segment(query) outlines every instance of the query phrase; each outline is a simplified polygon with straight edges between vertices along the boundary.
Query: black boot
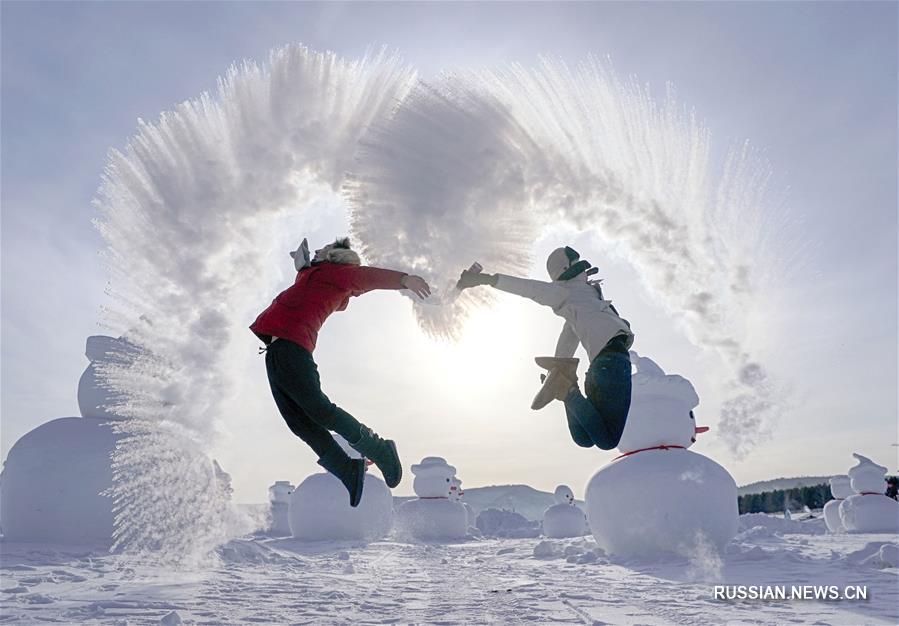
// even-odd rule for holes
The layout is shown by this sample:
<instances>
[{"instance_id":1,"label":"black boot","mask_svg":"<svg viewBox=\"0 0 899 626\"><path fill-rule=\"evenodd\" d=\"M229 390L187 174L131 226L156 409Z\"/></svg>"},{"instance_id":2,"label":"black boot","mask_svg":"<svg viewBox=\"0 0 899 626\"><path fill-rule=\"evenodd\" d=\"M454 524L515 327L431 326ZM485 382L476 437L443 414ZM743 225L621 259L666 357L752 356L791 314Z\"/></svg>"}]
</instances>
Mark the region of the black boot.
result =
<instances>
[{"instance_id":1,"label":"black boot","mask_svg":"<svg viewBox=\"0 0 899 626\"><path fill-rule=\"evenodd\" d=\"M365 457L371 460L380 470L388 487L392 488L397 486L400 482L402 477L402 468L394 440L383 439L363 424L360 429L360 435L357 441L349 443L352 447Z\"/></svg>"},{"instance_id":2,"label":"black boot","mask_svg":"<svg viewBox=\"0 0 899 626\"><path fill-rule=\"evenodd\" d=\"M320 458L317 463L339 479L346 488L349 494L351 507L356 507L361 500L364 486L365 470L365 463L364 459L353 459L345 456L344 454L344 458Z\"/></svg>"}]
</instances>

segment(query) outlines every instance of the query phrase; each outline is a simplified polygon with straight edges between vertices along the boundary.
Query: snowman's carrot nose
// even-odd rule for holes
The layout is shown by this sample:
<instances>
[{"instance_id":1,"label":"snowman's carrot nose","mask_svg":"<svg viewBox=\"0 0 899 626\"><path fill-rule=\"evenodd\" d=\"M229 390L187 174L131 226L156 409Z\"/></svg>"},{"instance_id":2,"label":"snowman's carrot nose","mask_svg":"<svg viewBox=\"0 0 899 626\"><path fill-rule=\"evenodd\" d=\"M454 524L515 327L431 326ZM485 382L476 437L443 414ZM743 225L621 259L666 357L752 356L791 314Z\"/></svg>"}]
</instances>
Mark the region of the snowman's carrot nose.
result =
<instances>
[{"instance_id":1,"label":"snowman's carrot nose","mask_svg":"<svg viewBox=\"0 0 899 626\"><path fill-rule=\"evenodd\" d=\"M695 429L695 433L697 434L706 432L711 428L704 426L696 426Z\"/></svg>"}]
</instances>

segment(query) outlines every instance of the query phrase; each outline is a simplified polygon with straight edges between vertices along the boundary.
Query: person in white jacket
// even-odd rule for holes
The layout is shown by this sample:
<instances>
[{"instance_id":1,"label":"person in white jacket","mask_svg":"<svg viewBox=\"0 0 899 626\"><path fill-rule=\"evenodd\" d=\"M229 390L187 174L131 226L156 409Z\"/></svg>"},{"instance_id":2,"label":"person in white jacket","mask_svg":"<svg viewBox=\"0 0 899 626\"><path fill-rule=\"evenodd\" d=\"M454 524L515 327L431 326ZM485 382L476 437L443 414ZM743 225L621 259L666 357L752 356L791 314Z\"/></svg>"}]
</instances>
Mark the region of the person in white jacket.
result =
<instances>
[{"instance_id":1,"label":"person in white jacket","mask_svg":"<svg viewBox=\"0 0 899 626\"><path fill-rule=\"evenodd\" d=\"M565 321L556 349L554 357L537 357L537 364L548 370L543 386L532 404L532 409L540 409L555 398L564 402L570 434L578 446L611 449L617 446L625 426L631 398L631 365L629 353L634 337L628 322L621 318L609 300L604 299L599 282L589 282L587 277L598 272L571 247L555 249L548 257L547 267L552 283L497 274L490 275L471 270L464 270L456 286L461 290L485 284L527 298L550 308ZM577 359L572 357L579 344L583 346L591 361L585 377L585 398L577 384Z\"/></svg>"}]
</instances>

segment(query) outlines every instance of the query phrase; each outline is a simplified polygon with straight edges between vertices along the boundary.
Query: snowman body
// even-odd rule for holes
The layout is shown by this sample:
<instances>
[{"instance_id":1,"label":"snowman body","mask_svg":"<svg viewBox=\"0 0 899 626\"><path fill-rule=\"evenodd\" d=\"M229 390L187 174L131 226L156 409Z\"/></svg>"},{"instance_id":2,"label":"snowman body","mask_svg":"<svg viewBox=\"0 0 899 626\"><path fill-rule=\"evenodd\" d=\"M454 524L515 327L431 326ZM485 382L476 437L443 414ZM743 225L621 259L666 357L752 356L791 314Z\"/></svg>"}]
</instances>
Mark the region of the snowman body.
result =
<instances>
[{"instance_id":1,"label":"snowman body","mask_svg":"<svg viewBox=\"0 0 899 626\"><path fill-rule=\"evenodd\" d=\"M288 481L277 481L269 487L269 495L271 518L271 523L268 533L274 536L287 536L291 535L288 512L289 512L290 497L295 487Z\"/></svg>"},{"instance_id":2,"label":"snowman body","mask_svg":"<svg viewBox=\"0 0 899 626\"><path fill-rule=\"evenodd\" d=\"M859 454L853 454L859 464L849 470L850 486L855 493L841 502L839 506L840 519L846 531L856 533L899 533L899 502L884 495L884 478L887 468L879 465Z\"/></svg>"},{"instance_id":3,"label":"snowman body","mask_svg":"<svg viewBox=\"0 0 899 626\"><path fill-rule=\"evenodd\" d=\"M350 507L348 491L338 478L328 472L321 472L306 477L289 496L288 518L290 534L295 538L307 541L332 540L351 540L374 541L384 538L393 527L393 498L390 490L384 481L368 473L365 477L362 497L357 507ZM351 458L361 458L360 454L348 445L346 441L338 435L333 436Z\"/></svg>"},{"instance_id":4,"label":"snowman body","mask_svg":"<svg viewBox=\"0 0 899 626\"><path fill-rule=\"evenodd\" d=\"M569 486L559 485L555 490L554 495L556 503L548 508L544 513L543 520L543 535L549 538L566 538L583 536L588 533L585 514L575 503L574 495Z\"/></svg>"},{"instance_id":5,"label":"snowman body","mask_svg":"<svg viewBox=\"0 0 899 626\"><path fill-rule=\"evenodd\" d=\"M413 539L430 541L451 540L464 538L467 534L468 522L468 513L462 504L450 498L452 483L456 470L440 457L425 457L420 464L411 466L414 475L413 488L417 498L403 503L397 510L397 527L401 533Z\"/></svg>"},{"instance_id":6,"label":"snowman body","mask_svg":"<svg viewBox=\"0 0 899 626\"><path fill-rule=\"evenodd\" d=\"M848 475L840 475L832 477L829 481L831 492L834 498L826 503L823 510L826 526L831 533L845 532L845 528L843 527L839 512L842 501L853 494L850 484L850 479Z\"/></svg>"},{"instance_id":7,"label":"snowman body","mask_svg":"<svg viewBox=\"0 0 899 626\"><path fill-rule=\"evenodd\" d=\"M455 476L451 481L450 494L450 499L461 504L466 509L466 522L469 529L475 527L476 527L476 515L474 509L467 503L463 501L464 493L461 486L463 482Z\"/></svg>"},{"instance_id":8,"label":"snowman body","mask_svg":"<svg viewBox=\"0 0 899 626\"><path fill-rule=\"evenodd\" d=\"M736 534L738 527L737 487L729 472L713 460L687 449L695 442L695 434L706 430L696 427L691 411L700 402L691 383L680 376L667 374L652 361L632 352L632 360L638 369L632 378L633 387L631 408L618 449L623 454L597 471L588 484L586 492L587 514L590 528L598 544L608 553L620 556L651 556L664 553L695 554L697 547L712 545L720 551Z\"/></svg>"},{"instance_id":9,"label":"snowman body","mask_svg":"<svg viewBox=\"0 0 899 626\"><path fill-rule=\"evenodd\" d=\"M387 535L392 528L393 520L392 494L384 481L367 473L365 477L362 497L358 507L350 507L348 491L338 478L327 472L307 476L291 494L288 514L290 534L295 538L308 541L329 540L352 540L375 541Z\"/></svg>"},{"instance_id":10,"label":"snowman body","mask_svg":"<svg viewBox=\"0 0 899 626\"><path fill-rule=\"evenodd\" d=\"M465 502L461 502L466 511L466 523L468 528L476 528L476 515L475 511L471 505Z\"/></svg>"}]
</instances>

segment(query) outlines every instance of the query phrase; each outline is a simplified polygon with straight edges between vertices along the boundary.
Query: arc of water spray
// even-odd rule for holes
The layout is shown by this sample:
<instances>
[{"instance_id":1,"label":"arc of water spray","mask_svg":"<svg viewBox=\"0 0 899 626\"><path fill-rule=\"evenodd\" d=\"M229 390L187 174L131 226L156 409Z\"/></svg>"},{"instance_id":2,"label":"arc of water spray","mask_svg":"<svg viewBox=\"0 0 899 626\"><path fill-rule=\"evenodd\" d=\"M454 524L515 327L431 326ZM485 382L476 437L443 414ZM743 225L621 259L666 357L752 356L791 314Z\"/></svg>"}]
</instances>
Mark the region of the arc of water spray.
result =
<instances>
[{"instance_id":1,"label":"arc of water spray","mask_svg":"<svg viewBox=\"0 0 899 626\"><path fill-rule=\"evenodd\" d=\"M688 311L685 324L696 342L719 346L734 367L737 393L722 420L750 426L733 440L735 450L754 440L769 418L763 414L755 421L760 391L768 379L733 332L751 299L759 265L746 265L742 257L756 242L734 240L734 216L751 221L764 197L753 188L756 170L751 159L737 155L716 184L710 183L709 134L670 97L659 106L638 84L620 81L605 65L593 59L575 69L547 60L531 71L515 65L501 70L448 74L423 82L394 56L381 53L353 63L293 45L273 52L265 66L248 63L230 69L215 93L184 103L152 124L143 123L123 152L112 151L97 202L102 217L96 223L107 244L104 260L110 275L110 302L103 323L142 348L132 368L109 366L104 375L122 400L118 411L131 417L117 426L124 437L115 454L116 532L120 547L179 555L205 552L225 535L229 520L221 497L208 497L212 468L195 454L172 454L172 450L205 450L230 385L221 357L236 324L243 333L246 320L233 318L256 295L248 278L264 273L259 252L271 218L299 201L342 190L350 208L352 228L370 262L422 274L439 287L438 306L415 305L419 324L433 334L453 335L468 312L489 302L484 291L453 297L451 288L460 269L476 258L492 270L521 274L530 267L530 248L543 226L559 218L595 231L632 261L660 303L674 311ZM762 232L754 225L741 224L740 233Z\"/></svg>"},{"instance_id":2,"label":"arc of water spray","mask_svg":"<svg viewBox=\"0 0 899 626\"><path fill-rule=\"evenodd\" d=\"M214 93L182 104L153 124L143 122L123 152L112 150L96 203L101 215L96 224L107 245L102 257L108 272L110 305L103 311L102 324L141 348L129 368L110 364L103 373L107 384L121 399L115 411L131 418L116 425L122 437L114 455L114 484L110 493L116 510L115 548L138 551L150 549L179 559L207 553L227 532L230 511L221 497L210 497L214 469L204 455L230 392L229 370L223 357L235 324L243 329L247 322L233 317L258 298L252 283L264 272L261 254L273 218L299 201L335 195L361 134L373 119L384 118L405 95L416 75L395 56L382 52L353 62L291 46L273 52L263 67L249 62L231 68Z\"/></svg>"},{"instance_id":3,"label":"arc of water spray","mask_svg":"<svg viewBox=\"0 0 899 626\"><path fill-rule=\"evenodd\" d=\"M698 345L718 350L731 368L731 395L723 404L720 433L737 455L754 447L777 417L779 403L770 377L742 336L757 305L759 280L771 287L775 254L766 254L763 218L777 207L766 197L766 166L744 147L732 153L716 179L710 157L710 135L691 112L678 105L671 90L662 104L654 101L647 89L632 81L621 82L607 63L591 58L575 68L544 58L533 71L514 64L503 69L445 74L430 82L419 81L392 117L368 131L356 169L345 188L355 232L366 242L366 254L376 263L390 265L412 264L446 292L463 262L476 257L493 270L509 273L526 272L531 244L540 229L560 219L593 233L628 259L661 306L681 316L688 336ZM470 310L485 303L485 292L470 292L437 308L415 305L421 326L436 334L453 335Z\"/></svg>"}]
</instances>

